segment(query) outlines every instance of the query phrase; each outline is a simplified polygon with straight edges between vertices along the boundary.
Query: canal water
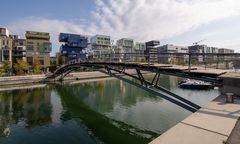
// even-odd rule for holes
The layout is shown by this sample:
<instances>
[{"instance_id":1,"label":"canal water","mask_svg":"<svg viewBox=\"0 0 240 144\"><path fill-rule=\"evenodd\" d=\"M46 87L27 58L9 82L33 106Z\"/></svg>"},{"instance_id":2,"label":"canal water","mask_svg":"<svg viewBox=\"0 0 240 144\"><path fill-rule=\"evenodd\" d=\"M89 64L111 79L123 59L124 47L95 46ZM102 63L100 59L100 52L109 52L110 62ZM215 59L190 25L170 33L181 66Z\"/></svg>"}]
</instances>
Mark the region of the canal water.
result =
<instances>
[{"instance_id":1,"label":"canal water","mask_svg":"<svg viewBox=\"0 0 240 144\"><path fill-rule=\"evenodd\" d=\"M120 144L127 143L134 144L147 143L191 114L192 113L163 99L122 81L114 79L102 81L90 82L75 84L62 84L48 85L42 88L26 89L7 91L0 92L0 143L3 144L78 144L104 143L113 144ZM177 83L182 79L170 76L162 76L160 79L160 85L183 97L203 106L220 94L217 89L209 90L184 90L177 87Z\"/></svg>"}]
</instances>

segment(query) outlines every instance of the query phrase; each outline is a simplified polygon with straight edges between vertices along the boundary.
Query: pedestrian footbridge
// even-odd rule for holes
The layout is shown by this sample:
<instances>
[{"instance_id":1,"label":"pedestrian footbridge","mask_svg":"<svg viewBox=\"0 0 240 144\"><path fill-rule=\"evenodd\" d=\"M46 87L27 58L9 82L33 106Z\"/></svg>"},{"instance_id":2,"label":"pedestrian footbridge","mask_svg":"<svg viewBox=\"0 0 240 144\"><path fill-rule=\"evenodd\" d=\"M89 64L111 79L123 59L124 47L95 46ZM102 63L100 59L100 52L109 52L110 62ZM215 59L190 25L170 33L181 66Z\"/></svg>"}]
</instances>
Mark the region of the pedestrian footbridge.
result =
<instances>
[{"instance_id":1,"label":"pedestrian footbridge","mask_svg":"<svg viewBox=\"0 0 240 144\"><path fill-rule=\"evenodd\" d=\"M190 101L185 99L170 91L160 86L159 85L159 78L161 74L168 75L176 76L186 78L201 80L209 82L220 85L223 82L220 76L226 73L226 71L213 69L206 69L195 67L190 68L185 66L179 66L164 64L159 64L137 63L125 63L103 62L79 62L76 63L65 65L59 68L50 76L46 77L45 81L61 81L70 73L78 70L84 68L93 68L107 74L111 76L127 82L145 90L149 92L159 96L179 106L192 112L194 112L201 108L200 106ZM143 71L153 72L154 76L151 81L144 79ZM125 72L126 69L133 69L136 71L136 75ZM131 77L136 80L135 81L119 75L119 74Z\"/></svg>"}]
</instances>

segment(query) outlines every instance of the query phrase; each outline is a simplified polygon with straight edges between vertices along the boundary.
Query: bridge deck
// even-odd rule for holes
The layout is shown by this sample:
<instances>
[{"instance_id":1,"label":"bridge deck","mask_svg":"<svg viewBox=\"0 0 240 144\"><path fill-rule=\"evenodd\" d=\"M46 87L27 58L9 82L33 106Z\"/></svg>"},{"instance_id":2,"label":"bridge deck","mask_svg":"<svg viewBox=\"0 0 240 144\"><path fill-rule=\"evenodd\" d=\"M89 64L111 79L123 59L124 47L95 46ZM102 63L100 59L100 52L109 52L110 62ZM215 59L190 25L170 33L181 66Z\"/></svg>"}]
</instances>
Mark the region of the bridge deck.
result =
<instances>
[{"instance_id":1,"label":"bridge deck","mask_svg":"<svg viewBox=\"0 0 240 144\"><path fill-rule=\"evenodd\" d=\"M226 73L228 71L224 70L214 69L209 69L197 68L194 70L189 71L192 73L204 74L202 73L207 74L221 75Z\"/></svg>"},{"instance_id":2,"label":"bridge deck","mask_svg":"<svg viewBox=\"0 0 240 144\"><path fill-rule=\"evenodd\" d=\"M145 71L149 71L155 73L160 73L170 75L194 79L204 80L206 81L220 83L219 76L226 73L227 72L226 70L212 69L207 68L207 69L200 67L191 67L190 72L187 66L183 66L166 64L160 64L136 63L124 63L104 62L83 62L81 63L77 63L68 65L60 68L59 71L55 71L55 76L61 75L61 73L64 73L68 68L75 67L85 67L83 66L89 67L93 66L98 68L117 67L127 69L137 69Z\"/></svg>"},{"instance_id":3,"label":"bridge deck","mask_svg":"<svg viewBox=\"0 0 240 144\"><path fill-rule=\"evenodd\" d=\"M158 64L138 63L111 63L105 62L103 63L99 63L99 64L111 66L111 65L116 66L124 66L127 68L140 68L146 70L152 71L156 70L160 72L162 71L167 72L173 73L178 72L183 73L187 73L191 75L202 76L217 78L219 76L226 73L227 71L228 70L223 70L217 69L205 68L207 69L200 67L191 67L190 73L188 67L188 66L171 65L169 64Z\"/></svg>"},{"instance_id":4,"label":"bridge deck","mask_svg":"<svg viewBox=\"0 0 240 144\"><path fill-rule=\"evenodd\" d=\"M226 73L220 76L220 78L229 78L236 79L240 79L240 72L230 72Z\"/></svg>"},{"instance_id":5,"label":"bridge deck","mask_svg":"<svg viewBox=\"0 0 240 144\"><path fill-rule=\"evenodd\" d=\"M173 66L169 67L164 67L159 70L165 70L172 71L175 72L173 71L178 72L188 72L189 68L186 66ZM195 70L198 68L195 67L193 67L189 70Z\"/></svg>"}]
</instances>

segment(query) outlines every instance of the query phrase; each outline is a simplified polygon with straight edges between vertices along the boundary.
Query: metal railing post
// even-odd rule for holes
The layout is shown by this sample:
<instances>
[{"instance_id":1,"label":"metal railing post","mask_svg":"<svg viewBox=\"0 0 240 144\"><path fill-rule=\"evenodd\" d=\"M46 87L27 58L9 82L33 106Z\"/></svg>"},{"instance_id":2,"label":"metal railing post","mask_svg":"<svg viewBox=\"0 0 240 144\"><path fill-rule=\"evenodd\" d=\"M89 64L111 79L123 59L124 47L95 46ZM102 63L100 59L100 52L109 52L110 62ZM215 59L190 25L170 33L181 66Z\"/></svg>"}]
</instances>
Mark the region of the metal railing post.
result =
<instances>
[{"instance_id":1,"label":"metal railing post","mask_svg":"<svg viewBox=\"0 0 240 144\"><path fill-rule=\"evenodd\" d=\"M191 53L189 53L188 68L188 72L190 73L191 69Z\"/></svg>"},{"instance_id":2,"label":"metal railing post","mask_svg":"<svg viewBox=\"0 0 240 144\"><path fill-rule=\"evenodd\" d=\"M150 53L148 53L148 67L150 64Z\"/></svg>"}]
</instances>

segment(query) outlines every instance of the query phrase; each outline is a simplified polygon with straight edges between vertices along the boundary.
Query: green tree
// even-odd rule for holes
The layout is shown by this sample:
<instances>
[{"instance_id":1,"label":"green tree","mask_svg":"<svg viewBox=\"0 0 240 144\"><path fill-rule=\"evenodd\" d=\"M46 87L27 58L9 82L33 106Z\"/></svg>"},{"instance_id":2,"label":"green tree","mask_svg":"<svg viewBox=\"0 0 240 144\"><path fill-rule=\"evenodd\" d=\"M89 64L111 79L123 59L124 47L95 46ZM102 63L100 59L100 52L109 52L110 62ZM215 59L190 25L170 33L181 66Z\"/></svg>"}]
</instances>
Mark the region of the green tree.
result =
<instances>
[{"instance_id":1,"label":"green tree","mask_svg":"<svg viewBox=\"0 0 240 144\"><path fill-rule=\"evenodd\" d=\"M0 68L0 77L2 77L4 73L4 70L2 65Z\"/></svg>"},{"instance_id":2,"label":"green tree","mask_svg":"<svg viewBox=\"0 0 240 144\"><path fill-rule=\"evenodd\" d=\"M36 74L41 74L42 73L41 69L41 65L39 59L35 58L37 59L34 59L33 64L33 73Z\"/></svg>"},{"instance_id":3,"label":"green tree","mask_svg":"<svg viewBox=\"0 0 240 144\"><path fill-rule=\"evenodd\" d=\"M59 65L63 65L65 62L65 57L63 56L59 56L58 61L58 62Z\"/></svg>"},{"instance_id":4,"label":"green tree","mask_svg":"<svg viewBox=\"0 0 240 144\"><path fill-rule=\"evenodd\" d=\"M29 64L26 62L20 59L17 59L17 63L14 64L14 70L19 74L23 74L29 70Z\"/></svg>"},{"instance_id":5,"label":"green tree","mask_svg":"<svg viewBox=\"0 0 240 144\"><path fill-rule=\"evenodd\" d=\"M11 69L10 62L9 61L5 61L4 60L3 65L2 67L4 72L8 72L12 70Z\"/></svg>"}]
</instances>

